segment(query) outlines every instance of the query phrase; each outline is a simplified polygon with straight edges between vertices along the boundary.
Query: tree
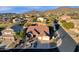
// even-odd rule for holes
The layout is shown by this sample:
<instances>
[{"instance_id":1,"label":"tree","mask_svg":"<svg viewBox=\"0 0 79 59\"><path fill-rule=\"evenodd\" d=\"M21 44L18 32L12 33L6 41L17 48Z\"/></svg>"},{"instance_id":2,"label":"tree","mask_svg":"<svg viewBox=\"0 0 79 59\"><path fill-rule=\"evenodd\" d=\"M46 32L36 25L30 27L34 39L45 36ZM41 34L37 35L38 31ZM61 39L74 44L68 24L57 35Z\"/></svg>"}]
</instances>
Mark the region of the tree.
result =
<instances>
[{"instance_id":1,"label":"tree","mask_svg":"<svg viewBox=\"0 0 79 59\"><path fill-rule=\"evenodd\" d=\"M23 31L20 32L20 37L24 38L25 36L25 32Z\"/></svg>"},{"instance_id":2,"label":"tree","mask_svg":"<svg viewBox=\"0 0 79 59\"><path fill-rule=\"evenodd\" d=\"M35 16L31 16L32 20L32 22L36 22L37 21L37 17Z\"/></svg>"},{"instance_id":3,"label":"tree","mask_svg":"<svg viewBox=\"0 0 79 59\"><path fill-rule=\"evenodd\" d=\"M27 22L23 25L26 27L33 25L32 24L32 22Z\"/></svg>"},{"instance_id":4,"label":"tree","mask_svg":"<svg viewBox=\"0 0 79 59\"><path fill-rule=\"evenodd\" d=\"M21 32L16 32L16 35L22 38L24 38L26 33L23 31L19 31Z\"/></svg>"},{"instance_id":5,"label":"tree","mask_svg":"<svg viewBox=\"0 0 79 59\"><path fill-rule=\"evenodd\" d=\"M46 23L48 26L52 26L52 20L53 18L52 17L48 17L48 20L47 18Z\"/></svg>"}]
</instances>

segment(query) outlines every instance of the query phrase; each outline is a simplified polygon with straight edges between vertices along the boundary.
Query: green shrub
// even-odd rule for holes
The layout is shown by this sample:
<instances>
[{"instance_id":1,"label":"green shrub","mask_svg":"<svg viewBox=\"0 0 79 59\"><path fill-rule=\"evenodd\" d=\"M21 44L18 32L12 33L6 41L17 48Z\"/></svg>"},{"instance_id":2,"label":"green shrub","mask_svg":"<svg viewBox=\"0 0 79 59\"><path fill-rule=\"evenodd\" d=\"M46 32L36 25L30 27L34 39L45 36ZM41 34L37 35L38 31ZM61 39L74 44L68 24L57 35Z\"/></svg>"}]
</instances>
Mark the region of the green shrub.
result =
<instances>
[{"instance_id":1,"label":"green shrub","mask_svg":"<svg viewBox=\"0 0 79 59\"><path fill-rule=\"evenodd\" d=\"M21 32L16 32L16 36L17 35L22 38L26 37L25 36L25 32L23 31L19 31Z\"/></svg>"}]
</instances>

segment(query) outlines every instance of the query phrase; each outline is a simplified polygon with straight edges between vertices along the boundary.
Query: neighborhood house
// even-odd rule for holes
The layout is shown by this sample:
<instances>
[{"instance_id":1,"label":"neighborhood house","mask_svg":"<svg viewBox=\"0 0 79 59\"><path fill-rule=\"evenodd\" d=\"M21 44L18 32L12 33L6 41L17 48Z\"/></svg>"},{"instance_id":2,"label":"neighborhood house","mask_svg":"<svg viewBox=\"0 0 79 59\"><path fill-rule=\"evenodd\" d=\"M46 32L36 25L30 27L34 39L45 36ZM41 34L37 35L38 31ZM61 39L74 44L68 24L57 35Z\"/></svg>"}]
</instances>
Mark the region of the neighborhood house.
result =
<instances>
[{"instance_id":1,"label":"neighborhood house","mask_svg":"<svg viewBox=\"0 0 79 59\"><path fill-rule=\"evenodd\" d=\"M68 21L72 18L70 16L64 15L60 17L60 20L67 20L65 21L69 20Z\"/></svg>"},{"instance_id":2,"label":"neighborhood house","mask_svg":"<svg viewBox=\"0 0 79 59\"><path fill-rule=\"evenodd\" d=\"M38 39L38 40L45 41L49 41L49 37L50 39L49 35L50 33L49 32L49 28L45 25L44 25L41 23L37 23L39 22L36 23L31 26L29 26L26 32L29 33L27 32L32 32L32 34L36 36Z\"/></svg>"},{"instance_id":3,"label":"neighborhood house","mask_svg":"<svg viewBox=\"0 0 79 59\"><path fill-rule=\"evenodd\" d=\"M15 42L15 40L14 35L15 35L14 31L10 28L7 28L3 30L2 33L2 37L1 35L2 39L1 37L2 43L0 46L2 45L6 45L6 48L10 48L9 46L13 43ZM11 49L12 48L14 47L11 47Z\"/></svg>"}]
</instances>

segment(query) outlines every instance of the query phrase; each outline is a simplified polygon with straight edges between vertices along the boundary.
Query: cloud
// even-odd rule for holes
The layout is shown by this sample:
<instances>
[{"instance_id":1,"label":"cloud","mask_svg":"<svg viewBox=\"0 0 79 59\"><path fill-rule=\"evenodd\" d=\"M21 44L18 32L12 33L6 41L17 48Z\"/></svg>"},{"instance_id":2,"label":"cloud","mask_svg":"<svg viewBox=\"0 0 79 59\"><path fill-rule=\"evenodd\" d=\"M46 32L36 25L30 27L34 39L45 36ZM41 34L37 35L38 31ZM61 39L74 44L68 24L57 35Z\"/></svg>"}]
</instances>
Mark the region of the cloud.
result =
<instances>
[{"instance_id":1,"label":"cloud","mask_svg":"<svg viewBox=\"0 0 79 59\"><path fill-rule=\"evenodd\" d=\"M0 13L2 11L3 12L4 11L8 11L13 9L10 7L5 6L1 6L0 9Z\"/></svg>"},{"instance_id":2,"label":"cloud","mask_svg":"<svg viewBox=\"0 0 79 59\"><path fill-rule=\"evenodd\" d=\"M42 8L40 7L42 6L29 6L29 8L38 9Z\"/></svg>"},{"instance_id":3,"label":"cloud","mask_svg":"<svg viewBox=\"0 0 79 59\"><path fill-rule=\"evenodd\" d=\"M38 10L42 8L41 6L28 6L25 8L33 10Z\"/></svg>"}]
</instances>

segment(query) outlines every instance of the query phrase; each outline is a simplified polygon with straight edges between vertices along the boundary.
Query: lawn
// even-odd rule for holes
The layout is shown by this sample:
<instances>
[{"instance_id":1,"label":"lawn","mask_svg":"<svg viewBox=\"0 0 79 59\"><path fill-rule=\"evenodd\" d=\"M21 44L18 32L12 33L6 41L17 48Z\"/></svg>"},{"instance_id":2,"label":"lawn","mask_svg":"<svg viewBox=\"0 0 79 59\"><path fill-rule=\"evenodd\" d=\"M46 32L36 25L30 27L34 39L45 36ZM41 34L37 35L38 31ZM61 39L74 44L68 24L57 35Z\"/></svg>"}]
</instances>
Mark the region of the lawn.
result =
<instances>
[{"instance_id":1,"label":"lawn","mask_svg":"<svg viewBox=\"0 0 79 59\"><path fill-rule=\"evenodd\" d=\"M63 20L64 21L61 21L63 27L67 28L65 29L70 29L74 28L74 24L71 22L67 22Z\"/></svg>"},{"instance_id":2,"label":"lawn","mask_svg":"<svg viewBox=\"0 0 79 59\"><path fill-rule=\"evenodd\" d=\"M0 23L0 28L10 27L14 25L13 23Z\"/></svg>"}]
</instances>

